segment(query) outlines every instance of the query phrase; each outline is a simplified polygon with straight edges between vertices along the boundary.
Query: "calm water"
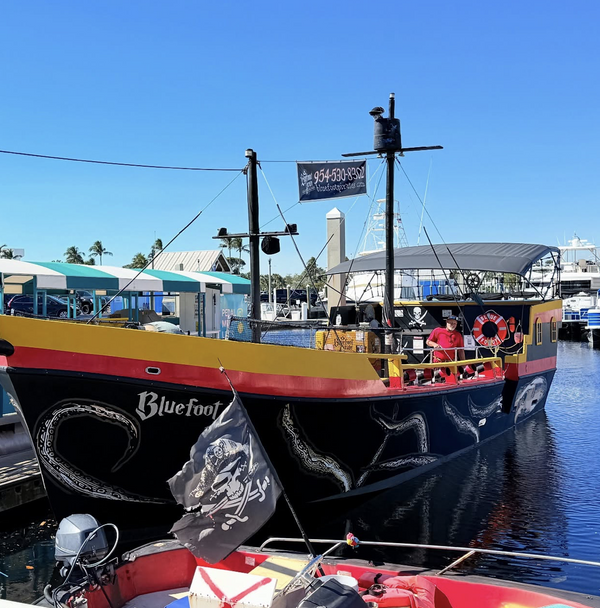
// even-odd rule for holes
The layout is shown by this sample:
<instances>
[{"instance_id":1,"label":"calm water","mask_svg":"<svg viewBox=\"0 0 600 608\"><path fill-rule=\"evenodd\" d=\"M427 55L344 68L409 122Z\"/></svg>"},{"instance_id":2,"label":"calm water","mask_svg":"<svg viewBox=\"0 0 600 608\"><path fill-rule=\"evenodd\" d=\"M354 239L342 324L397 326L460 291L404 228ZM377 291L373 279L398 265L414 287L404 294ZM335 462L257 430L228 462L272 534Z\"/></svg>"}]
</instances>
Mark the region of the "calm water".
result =
<instances>
[{"instance_id":1,"label":"calm water","mask_svg":"<svg viewBox=\"0 0 600 608\"><path fill-rule=\"evenodd\" d=\"M559 347L559 364L545 412L503 436L475 450L335 518L325 515L305 521L311 537L339 538L348 530L362 539L476 547L540 553L600 561L600 350L590 350L588 343L560 342ZM44 504L35 511L21 513L19 521L3 522L0 534L0 572L0 597L27 602L40 596L53 571L53 535L57 527ZM600 595L600 568L532 560L476 557L465 562L464 571ZM460 555L419 550L381 551L360 547L355 556L440 568ZM278 522L271 521L268 533L297 536L293 531L272 529Z\"/></svg>"}]
</instances>

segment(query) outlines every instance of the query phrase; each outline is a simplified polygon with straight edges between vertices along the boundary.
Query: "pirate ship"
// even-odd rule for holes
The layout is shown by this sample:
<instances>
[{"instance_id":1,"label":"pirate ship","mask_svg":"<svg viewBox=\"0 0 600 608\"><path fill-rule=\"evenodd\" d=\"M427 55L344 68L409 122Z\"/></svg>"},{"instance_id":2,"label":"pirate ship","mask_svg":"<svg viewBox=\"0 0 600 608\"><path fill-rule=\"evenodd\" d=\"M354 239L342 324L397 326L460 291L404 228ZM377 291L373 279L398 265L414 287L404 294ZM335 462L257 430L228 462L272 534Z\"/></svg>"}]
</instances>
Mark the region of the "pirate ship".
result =
<instances>
[{"instance_id":1,"label":"pirate ship","mask_svg":"<svg viewBox=\"0 0 600 608\"><path fill-rule=\"evenodd\" d=\"M219 369L223 367L244 404L260 438L294 504L337 499L384 489L496 436L543 409L556 368L557 330L562 302L547 293L504 293L492 301L477 290L479 278L503 273L524 282L531 267L539 261L557 264L558 250L550 246L507 243L432 245L394 250L392 236L393 167L397 155L428 148L402 148L392 97L388 119L380 107L371 112L376 124L375 151L388 162L387 204L388 248L331 269L330 273L384 270L386 283L381 330L358 325L329 327L320 335L315 349L261 343L261 323L257 320L244 321L252 327L252 342L156 333L99 325L0 315L0 381L26 423L39 460L48 497L58 519L75 512L93 514L130 531L168 526L180 515L166 483L189 458L189 449L231 400L231 387ZM460 317L467 342L465 360L433 365L422 340L450 314ZM253 276L252 309L256 317L260 308L259 241L267 235L258 231L257 153L248 150L249 240ZM395 301L393 289L395 272L425 271L443 272L453 289L445 296L415 292L417 299ZM245 472L223 457L223 471L216 471L212 489L217 499L235 501ZM288 226L281 234L294 234L296 228Z\"/></svg>"}]
</instances>

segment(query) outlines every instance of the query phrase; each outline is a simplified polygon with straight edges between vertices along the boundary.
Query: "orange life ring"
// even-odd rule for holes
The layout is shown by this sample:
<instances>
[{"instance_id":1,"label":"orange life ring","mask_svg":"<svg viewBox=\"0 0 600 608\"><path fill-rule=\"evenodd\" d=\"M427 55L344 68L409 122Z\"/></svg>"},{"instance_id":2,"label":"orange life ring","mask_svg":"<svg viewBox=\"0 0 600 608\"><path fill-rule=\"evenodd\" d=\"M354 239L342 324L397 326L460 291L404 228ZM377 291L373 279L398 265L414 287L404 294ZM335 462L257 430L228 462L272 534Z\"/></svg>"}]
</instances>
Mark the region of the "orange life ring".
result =
<instances>
[{"instance_id":1,"label":"orange life ring","mask_svg":"<svg viewBox=\"0 0 600 608\"><path fill-rule=\"evenodd\" d=\"M487 312L478 316L475 320L473 326L473 336L476 342L482 346L489 347L498 347L508 337L509 333L508 324L502 316L493 312ZM483 331L483 326L489 323L493 324L495 327L493 336L486 336ZM489 333L489 326L485 333Z\"/></svg>"}]
</instances>

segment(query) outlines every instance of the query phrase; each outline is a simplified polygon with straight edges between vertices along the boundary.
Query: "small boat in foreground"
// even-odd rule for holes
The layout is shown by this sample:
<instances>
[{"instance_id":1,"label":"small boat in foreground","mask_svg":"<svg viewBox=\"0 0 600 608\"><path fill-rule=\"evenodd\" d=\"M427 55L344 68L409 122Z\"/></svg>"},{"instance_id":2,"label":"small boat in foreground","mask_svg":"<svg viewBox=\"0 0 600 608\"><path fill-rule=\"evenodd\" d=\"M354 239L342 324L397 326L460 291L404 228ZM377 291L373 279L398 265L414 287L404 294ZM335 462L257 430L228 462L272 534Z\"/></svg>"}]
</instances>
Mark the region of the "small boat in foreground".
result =
<instances>
[{"instance_id":1,"label":"small boat in foreground","mask_svg":"<svg viewBox=\"0 0 600 608\"><path fill-rule=\"evenodd\" d=\"M275 543L305 542L300 539L269 539L259 548L240 547L219 563L208 565L177 542L170 540L152 543L125 554L120 560L112 559L104 526L99 526L91 516L76 515L61 522L56 539L56 557L64 563L63 574L65 580L53 589L47 585L45 592L47 602L55 607L120 608L259 608L313 608L320 605L329 608L453 608L564 607L579 608L600 606L600 597L523 584L518 582L457 574L449 572L475 553L488 553L506 558L512 556L569 561L596 566L600 563L563 558L479 549L370 542L359 545L415 547L455 551L463 555L438 572L416 567L383 563L378 565L348 556L360 543L351 533L345 540L311 540L312 545L328 547L320 555L266 549Z\"/></svg>"}]
</instances>

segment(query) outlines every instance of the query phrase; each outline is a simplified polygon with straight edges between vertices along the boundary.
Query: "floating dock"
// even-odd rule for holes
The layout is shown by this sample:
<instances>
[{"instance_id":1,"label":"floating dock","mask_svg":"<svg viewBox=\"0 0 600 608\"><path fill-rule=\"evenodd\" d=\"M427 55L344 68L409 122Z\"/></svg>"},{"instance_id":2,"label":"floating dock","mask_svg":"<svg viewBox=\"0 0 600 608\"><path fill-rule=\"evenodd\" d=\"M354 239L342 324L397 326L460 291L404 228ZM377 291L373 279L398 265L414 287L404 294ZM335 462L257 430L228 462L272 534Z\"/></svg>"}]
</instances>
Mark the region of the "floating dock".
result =
<instances>
[{"instance_id":1,"label":"floating dock","mask_svg":"<svg viewBox=\"0 0 600 608\"><path fill-rule=\"evenodd\" d=\"M16 414L0 416L0 513L45 497L46 493L42 481L38 462L28 438Z\"/></svg>"}]
</instances>

